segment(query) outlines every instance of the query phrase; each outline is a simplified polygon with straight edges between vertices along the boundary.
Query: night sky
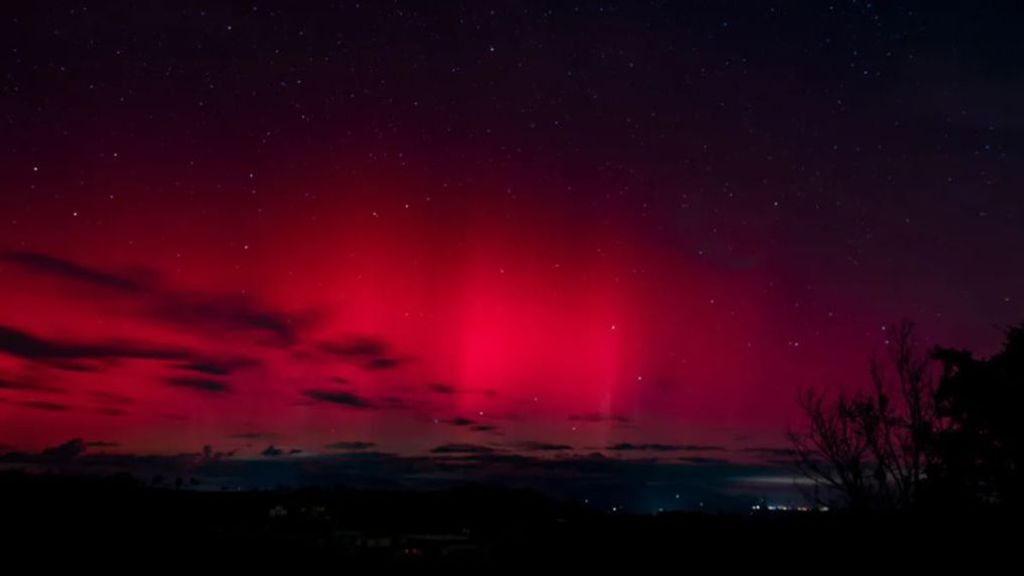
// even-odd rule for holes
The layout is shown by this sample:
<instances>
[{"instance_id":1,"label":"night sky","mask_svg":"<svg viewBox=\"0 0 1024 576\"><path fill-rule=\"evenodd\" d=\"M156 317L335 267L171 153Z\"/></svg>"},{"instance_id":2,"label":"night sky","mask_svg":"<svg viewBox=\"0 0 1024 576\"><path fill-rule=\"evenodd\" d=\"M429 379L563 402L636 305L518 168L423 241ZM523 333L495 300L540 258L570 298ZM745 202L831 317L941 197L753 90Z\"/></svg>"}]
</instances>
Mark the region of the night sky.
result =
<instances>
[{"instance_id":1,"label":"night sky","mask_svg":"<svg viewBox=\"0 0 1024 576\"><path fill-rule=\"evenodd\" d=\"M781 479L773 461L784 456L785 432L798 421L797 390L807 387L852 389L867 382L867 358L885 347L888 324L913 318L924 341L990 353L1003 338L997 327L1024 319L1024 119L1023 12L1016 3L961 2L369 2L248 2L23 3L5 8L0 27L0 450L32 454L78 437L77 453L183 455L242 462L340 462L356 453L429 467L450 458L562 469L599 461L625 476L643 476L663 462L677 477Z\"/></svg>"}]
</instances>

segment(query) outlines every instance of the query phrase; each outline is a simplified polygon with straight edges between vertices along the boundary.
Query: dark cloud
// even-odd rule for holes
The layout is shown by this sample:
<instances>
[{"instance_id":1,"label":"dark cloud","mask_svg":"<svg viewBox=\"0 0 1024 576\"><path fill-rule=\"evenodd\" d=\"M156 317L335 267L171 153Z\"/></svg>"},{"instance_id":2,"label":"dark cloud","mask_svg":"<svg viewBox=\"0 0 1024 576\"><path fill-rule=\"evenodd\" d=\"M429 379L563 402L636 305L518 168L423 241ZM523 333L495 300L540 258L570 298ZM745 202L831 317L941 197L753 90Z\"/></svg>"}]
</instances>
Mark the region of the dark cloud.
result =
<instances>
[{"instance_id":1,"label":"dark cloud","mask_svg":"<svg viewBox=\"0 0 1024 576\"><path fill-rule=\"evenodd\" d=\"M207 463L220 461L224 458L228 458L234 456L237 450L223 451L218 451L208 444L203 446L202 452L198 456L197 461ZM186 456L191 457L191 455L183 455Z\"/></svg>"},{"instance_id":2,"label":"dark cloud","mask_svg":"<svg viewBox=\"0 0 1024 576\"><path fill-rule=\"evenodd\" d=\"M76 438L57 446L45 449L40 453L40 457L45 461L62 462L67 461L77 457L85 453L88 445L80 438Z\"/></svg>"},{"instance_id":3,"label":"dark cloud","mask_svg":"<svg viewBox=\"0 0 1024 576\"><path fill-rule=\"evenodd\" d=\"M784 447L749 447L739 451L746 453L756 454L764 456L779 457L787 457L796 456L797 453L795 449Z\"/></svg>"},{"instance_id":4,"label":"dark cloud","mask_svg":"<svg viewBox=\"0 0 1024 576\"><path fill-rule=\"evenodd\" d=\"M437 394L452 395L458 393L455 387L447 384L441 383L432 383L428 385L428 389L432 392Z\"/></svg>"},{"instance_id":5,"label":"dark cloud","mask_svg":"<svg viewBox=\"0 0 1024 576\"><path fill-rule=\"evenodd\" d=\"M363 409L374 408L373 404L366 399L356 394L350 392L318 389L311 389L303 392L304 396L315 401Z\"/></svg>"},{"instance_id":6,"label":"dark cloud","mask_svg":"<svg viewBox=\"0 0 1024 576\"><path fill-rule=\"evenodd\" d=\"M71 262L43 254L24 252L13 252L5 255L3 259L18 266L27 271L42 275L47 275L64 279L75 280L90 285L125 292L140 292L144 290L144 285L138 281L82 266Z\"/></svg>"},{"instance_id":7,"label":"dark cloud","mask_svg":"<svg viewBox=\"0 0 1024 576\"><path fill-rule=\"evenodd\" d=\"M347 341L322 343L320 347L323 351L369 370L387 370L397 368L403 361L390 353L390 347L384 342L378 339L367 337L357 337Z\"/></svg>"},{"instance_id":8,"label":"dark cloud","mask_svg":"<svg viewBox=\"0 0 1024 576\"><path fill-rule=\"evenodd\" d=\"M221 395L231 392L231 388L225 383L219 380L209 378L193 377L172 377L164 379L165 383L171 386L188 389L212 395Z\"/></svg>"},{"instance_id":9,"label":"dark cloud","mask_svg":"<svg viewBox=\"0 0 1024 576\"><path fill-rule=\"evenodd\" d=\"M89 448L111 448L120 446L120 443L116 442L106 441L88 441L90 442L85 442L85 446Z\"/></svg>"},{"instance_id":10,"label":"dark cloud","mask_svg":"<svg viewBox=\"0 0 1024 576\"><path fill-rule=\"evenodd\" d=\"M695 456L693 457L680 457L678 460L686 463L700 465L725 465L729 464L729 461L724 459L719 458L701 457Z\"/></svg>"},{"instance_id":11,"label":"dark cloud","mask_svg":"<svg viewBox=\"0 0 1024 576\"><path fill-rule=\"evenodd\" d=\"M15 404L28 408L45 411L58 412L69 411L72 407L66 404L46 401L33 401L22 401Z\"/></svg>"},{"instance_id":12,"label":"dark cloud","mask_svg":"<svg viewBox=\"0 0 1024 576\"><path fill-rule=\"evenodd\" d=\"M374 339L366 337L358 337L344 342L325 343L321 344L321 348L325 351L332 354L348 358L371 358L386 355L388 347L384 342Z\"/></svg>"},{"instance_id":13,"label":"dark cloud","mask_svg":"<svg viewBox=\"0 0 1024 576\"><path fill-rule=\"evenodd\" d=\"M491 425L478 424L476 425L469 426L469 430L475 432L493 432L498 431L498 427Z\"/></svg>"},{"instance_id":14,"label":"dark cloud","mask_svg":"<svg viewBox=\"0 0 1024 576\"><path fill-rule=\"evenodd\" d=\"M363 451L375 447L374 443L358 441L340 441L326 445L325 448L334 450L349 451Z\"/></svg>"},{"instance_id":15,"label":"dark cloud","mask_svg":"<svg viewBox=\"0 0 1024 576\"><path fill-rule=\"evenodd\" d=\"M272 339L271 343L282 345L290 345L298 342L298 331L310 323L310 317L295 316L261 307L248 296L240 295L221 295L166 292L157 294L152 303L152 310L155 316L165 322L177 324L189 328L201 326L209 330L219 330L268 334Z\"/></svg>"},{"instance_id":16,"label":"dark cloud","mask_svg":"<svg viewBox=\"0 0 1024 576\"><path fill-rule=\"evenodd\" d=\"M472 454L476 455L483 454L491 454L497 452L493 448L481 445L472 444L450 443L435 447L430 452L434 454Z\"/></svg>"},{"instance_id":17,"label":"dark cloud","mask_svg":"<svg viewBox=\"0 0 1024 576\"><path fill-rule=\"evenodd\" d=\"M87 449L87 443L79 437L55 446L46 448L37 453L9 452L0 456L0 462L18 464L39 464L44 465L65 464L77 458L85 453Z\"/></svg>"},{"instance_id":18,"label":"dark cloud","mask_svg":"<svg viewBox=\"0 0 1024 576\"><path fill-rule=\"evenodd\" d=\"M570 451L574 450L574 447L564 444L550 443L534 441L524 441L514 445L521 450L531 452L547 452Z\"/></svg>"},{"instance_id":19,"label":"dark cloud","mask_svg":"<svg viewBox=\"0 0 1024 576\"><path fill-rule=\"evenodd\" d=\"M721 446L709 445L675 444L643 443L639 444L629 443L619 443L607 447L607 450L616 451L664 452L683 451L691 451L695 452L712 451L720 451L725 449Z\"/></svg>"},{"instance_id":20,"label":"dark cloud","mask_svg":"<svg viewBox=\"0 0 1024 576\"><path fill-rule=\"evenodd\" d=\"M476 423L468 418L460 417L457 417L442 421L450 425L460 427L472 426Z\"/></svg>"},{"instance_id":21,"label":"dark cloud","mask_svg":"<svg viewBox=\"0 0 1024 576\"><path fill-rule=\"evenodd\" d=\"M159 321L192 331L199 327L209 330L223 330L268 334L276 344L293 345L298 339L298 331L307 326L316 318L313 314L293 315L263 307L244 294L209 294L181 291L162 284L157 274L150 272L135 278L89 267L45 254L23 253L8 253L4 259L29 273L46 276L62 281L73 282L112 291L141 304L151 317Z\"/></svg>"},{"instance_id":22,"label":"dark cloud","mask_svg":"<svg viewBox=\"0 0 1024 576\"><path fill-rule=\"evenodd\" d=\"M0 326L0 351L13 356L61 368L72 366L77 362L110 361L125 359L174 360L184 359L189 356L186 351L175 348L147 346L116 342L96 343L85 343L44 339L12 327Z\"/></svg>"},{"instance_id":23,"label":"dark cloud","mask_svg":"<svg viewBox=\"0 0 1024 576\"><path fill-rule=\"evenodd\" d=\"M216 451L209 445L203 447L202 452L171 455L162 455L100 452L88 452L89 448L96 447L100 448L115 447L114 443L100 441L96 442L86 442L79 437L59 445L45 449L37 453L12 452L0 456L0 463L31 467L46 470L58 466L63 472L110 474L120 472L125 472L143 477L151 477L158 474L168 476L190 474L199 470L212 470L212 466L221 465L235 453Z\"/></svg>"},{"instance_id":24,"label":"dark cloud","mask_svg":"<svg viewBox=\"0 0 1024 576\"><path fill-rule=\"evenodd\" d=\"M265 457L275 457L295 455L304 452L300 449L294 448L287 450L279 448L273 445L270 445L260 453Z\"/></svg>"},{"instance_id":25,"label":"dark cloud","mask_svg":"<svg viewBox=\"0 0 1024 576\"><path fill-rule=\"evenodd\" d=\"M175 365L176 368L211 376L227 376L235 372L236 370L257 364L256 360L235 358L236 359L197 359L179 363Z\"/></svg>"},{"instance_id":26,"label":"dark cloud","mask_svg":"<svg viewBox=\"0 0 1024 576\"><path fill-rule=\"evenodd\" d=\"M57 386L42 383L27 379L12 379L0 377L0 390L6 390L32 392L51 394L59 394L65 391Z\"/></svg>"},{"instance_id":27,"label":"dark cloud","mask_svg":"<svg viewBox=\"0 0 1024 576\"><path fill-rule=\"evenodd\" d=\"M369 370L387 370L397 368L403 361L393 357L382 357L384 356L370 359L363 366Z\"/></svg>"}]
</instances>

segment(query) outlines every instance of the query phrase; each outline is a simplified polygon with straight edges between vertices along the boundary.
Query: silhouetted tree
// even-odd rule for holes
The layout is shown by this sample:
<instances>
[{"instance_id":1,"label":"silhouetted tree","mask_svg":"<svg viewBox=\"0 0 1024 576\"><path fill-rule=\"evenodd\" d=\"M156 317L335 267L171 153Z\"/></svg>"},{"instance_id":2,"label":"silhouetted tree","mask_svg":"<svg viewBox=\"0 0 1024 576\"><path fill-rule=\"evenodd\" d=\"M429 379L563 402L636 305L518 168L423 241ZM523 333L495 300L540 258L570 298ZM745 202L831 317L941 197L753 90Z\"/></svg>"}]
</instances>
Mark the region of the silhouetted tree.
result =
<instances>
[{"instance_id":1,"label":"silhouetted tree","mask_svg":"<svg viewBox=\"0 0 1024 576\"><path fill-rule=\"evenodd\" d=\"M923 355L914 341L913 325L906 321L894 330L887 363L872 361L870 389L852 394L840 394L833 401L812 389L801 393L800 402L808 421L805 430L790 434L798 456L797 466L819 489L819 500L834 496L853 509L904 509L920 506L967 509L987 508L1020 509L1021 499L1024 422L1020 412L1024 403L1024 325L1008 328L1003 349L988 359L976 359L969 351L941 348Z\"/></svg>"},{"instance_id":2,"label":"silhouetted tree","mask_svg":"<svg viewBox=\"0 0 1024 576\"><path fill-rule=\"evenodd\" d=\"M1024 418L1021 413L1024 400L1024 324L1007 329L1003 350L987 359L976 359L969 351L940 348L934 354L942 366L941 380L936 395L936 407L946 426L935 436L934 457L928 472L929 483L927 497L948 506L998 506L1018 509L1022 506L1021 486L1024 481L1021 472L1024 429Z\"/></svg>"},{"instance_id":3,"label":"silhouetted tree","mask_svg":"<svg viewBox=\"0 0 1024 576\"><path fill-rule=\"evenodd\" d=\"M929 464L929 446L939 424L935 403L935 386L928 355L920 351L915 340L913 323L905 321L893 330L886 362L875 358L870 364L870 388L850 394L841 393L833 400L812 389L801 392L799 401L807 419L807 429L790 434L797 456L797 466L815 485L815 497L821 500L839 499L845 506L856 509L897 509L913 505Z\"/></svg>"}]
</instances>

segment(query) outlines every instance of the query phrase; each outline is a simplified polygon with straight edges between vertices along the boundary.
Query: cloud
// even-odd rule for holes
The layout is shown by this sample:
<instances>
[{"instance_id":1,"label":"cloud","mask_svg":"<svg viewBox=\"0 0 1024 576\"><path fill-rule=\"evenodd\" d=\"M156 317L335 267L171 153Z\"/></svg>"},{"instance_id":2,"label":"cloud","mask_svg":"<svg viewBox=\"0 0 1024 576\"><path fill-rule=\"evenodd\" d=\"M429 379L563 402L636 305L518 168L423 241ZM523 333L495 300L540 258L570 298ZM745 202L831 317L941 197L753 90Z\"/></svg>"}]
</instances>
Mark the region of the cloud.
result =
<instances>
[{"instance_id":1,"label":"cloud","mask_svg":"<svg viewBox=\"0 0 1024 576\"><path fill-rule=\"evenodd\" d=\"M209 330L219 330L261 333L271 336L273 343L283 345L291 345L298 341L297 331L308 324L308 318L291 315L281 312L263 308L247 296L167 292L157 292L152 302L152 310L155 316L165 322L176 324L192 329L199 325Z\"/></svg>"},{"instance_id":2,"label":"cloud","mask_svg":"<svg viewBox=\"0 0 1024 576\"><path fill-rule=\"evenodd\" d=\"M438 394L449 395L453 395L457 393L457 389L453 386L447 384L441 383L432 383L428 385L428 389L432 392Z\"/></svg>"},{"instance_id":3,"label":"cloud","mask_svg":"<svg viewBox=\"0 0 1024 576\"><path fill-rule=\"evenodd\" d=\"M521 450L531 452L545 452L568 451L574 450L574 447L570 445L532 441L524 441L516 444L516 447Z\"/></svg>"},{"instance_id":4,"label":"cloud","mask_svg":"<svg viewBox=\"0 0 1024 576\"><path fill-rule=\"evenodd\" d=\"M614 451L633 451L656 452L691 451L697 452L708 451L720 451L725 449L721 446L709 445L675 444L644 443L640 444L625 443L619 443L607 447L607 450Z\"/></svg>"},{"instance_id":5,"label":"cloud","mask_svg":"<svg viewBox=\"0 0 1024 576\"><path fill-rule=\"evenodd\" d=\"M46 465L65 464L83 455L87 449L87 443L80 438L75 438L58 445L46 448L37 453L9 452L0 456L0 462L20 464L41 464Z\"/></svg>"},{"instance_id":6,"label":"cloud","mask_svg":"<svg viewBox=\"0 0 1024 576\"><path fill-rule=\"evenodd\" d=\"M678 460L686 463L700 465L726 465L730 463L729 461L721 458L699 457L696 456L692 457L680 457Z\"/></svg>"},{"instance_id":7,"label":"cloud","mask_svg":"<svg viewBox=\"0 0 1024 576\"><path fill-rule=\"evenodd\" d=\"M335 355L350 358L369 358L386 355L387 351L387 346L384 342L374 339L366 337L358 337L344 342L326 343L321 344L321 348L325 351Z\"/></svg>"},{"instance_id":8,"label":"cloud","mask_svg":"<svg viewBox=\"0 0 1024 576\"><path fill-rule=\"evenodd\" d=\"M43 460L58 462L68 461L85 453L87 448L86 443L80 438L76 438L57 446L45 449L39 454Z\"/></svg>"},{"instance_id":9,"label":"cloud","mask_svg":"<svg viewBox=\"0 0 1024 576\"><path fill-rule=\"evenodd\" d=\"M397 358L389 357L377 357L370 360L364 364L364 367L369 370L387 370L396 368L403 362Z\"/></svg>"},{"instance_id":10,"label":"cloud","mask_svg":"<svg viewBox=\"0 0 1024 576\"><path fill-rule=\"evenodd\" d=\"M320 349L327 353L363 367L364 369L374 371L395 369L404 362L390 352L389 347L386 343L378 339L367 337L357 337L346 341L338 342L328 342L320 344Z\"/></svg>"},{"instance_id":11,"label":"cloud","mask_svg":"<svg viewBox=\"0 0 1024 576\"><path fill-rule=\"evenodd\" d=\"M225 383L221 381L209 378L193 377L171 377L164 379L165 383L171 386L181 388L188 389L212 395L221 395L231 392L231 388Z\"/></svg>"},{"instance_id":12,"label":"cloud","mask_svg":"<svg viewBox=\"0 0 1024 576\"><path fill-rule=\"evenodd\" d=\"M797 453L795 449L783 447L749 447L741 450L741 452L775 457L789 457L796 456Z\"/></svg>"},{"instance_id":13,"label":"cloud","mask_svg":"<svg viewBox=\"0 0 1024 576\"><path fill-rule=\"evenodd\" d=\"M209 470L218 465L222 465L234 452L219 452L208 445L200 452L165 455L100 452L89 452L89 448L97 447L102 448L113 447L117 444L101 441L87 442L80 438L75 438L59 445L45 449L37 453L11 452L0 456L0 463L19 465L38 470L48 470L52 467L59 467L64 472L75 474L82 473L94 473L104 475L125 472L143 477L151 477L157 474L168 476L189 474L202 469Z\"/></svg>"},{"instance_id":14,"label":"cloud","mask_svg":"<svg viewBox=\"0 0 1024 576\"><path fill-rule=\"evenodd\" d=\"M287 450L281 449L273 445L270 445L260 453L265 457L276 457L294 455L304 452L300 449L295 448Z\"/></svg>"},{"instance_id":15,"label":"cloud","mask_svg":"<svg viewBox=\"0 0 1024 576\"><path fill-rule=\"evenodd\" d=\"M442 421L450 425L460 427L472 426L476 423L468 418L460 417L457 417Z\"/></svg>"},{"instance_id":16,"label":"cloud","mask_svg":"<svg viewBox=\"0 0 1024 576\"><path fill-rule=\"evenodd\" d=\"M34 392L52 394L59 394L64 392L64 390L56 386L40 383L32 380L24 379L11 379L0 377L0 390L22 391L27 392Z\"/></svg>"},{"instance_id":17,"label":"cloud","mask_svg":"<svg viewBox=\"0 0 1024 576\"><path fill-rule=\"evenodd\" d=\"M437 454L491 454L496 452L496 450L487 446L471 444L450 443L438 446L432 449L430 453Z\"/></svg>"},{"instance_id":18,"label":"cloud","mask_svg":"<svg viewBox=\"0 0 1024 576\"><path fill-rule=\"evenodd\" d=\"M256 360L240 358L232 359L195 359L176 364L175 367L182 370L189 371L211 376L227 376L239 369L257 364Z\"/></svg>"},{"instance_id":19,"label":"cloud","mask_svg":"<svg viewBox=\"0 0 1024 576\"><path fill-rule=\"evenodd\" d=\"M28 273L114 292L126 299L139 303L151 318L192 332L199 328L211 331L253 332L269 335L275 344L292 345L298 340L298 332L310 324L314 318L312 314L294 315L261 306L245 294L216 294L182 291L163 284L156 273L150 272L132 277L90 267L45 254L25 252L6 253L2 258Z\"/></svg>"},{"instance_id":20,"label":"cloud","mask_svg":"<svg viewBox=\"0 0 1024 576\"><path fill-rule=\"evenodd\" d=\"M373 404L364 398L352 392L317 389L303 391L304 396L315 401L345 406L355 408L365 409L374 408Z\"/></svg>"},{"instance_id":21,"label":"cloud","mask_svg":"<svg viewBox=\"0 0 1024 576\"><path fill-rule=\"evenodd\" d=\"M76 362L113 361L124 359L175 360L188 358L188 352L177 348L146 346L116 342L96 343L95 344L44 339L22 330L6 326L0 326L0 352L13 356L61 368L73 366Z\"/></svg>"},{"instance_id":22,"label":"cloud","mask_svg":"<svg viewBox=\"0 0 1024 576\"><path fill-rule=\"evenodd\" d=\"M15 404L28 408L45 411L56 412L62 412L71 410L71 406L66 404L47 401L39 401L32 400L19 402Z\"/></svg>"},{"instance_id":23,"label":"cloud","mask_svg":"<svg viewBox=\"0 0 1024 576\"><path fill-rule=\"evenodd\" d=\"M140 292L144 290L144 285L138 281L86 267L64 260L43 254L26 252L13 252L5 255L4 259L30 272L73 280L99 287L126 292Z\"/></svg>"},{"instance_id":24,"label":"cloud","mask_svg":"<svg viewBox=\"0 0 1024 576\"><path fill-rule=\"evenodd\" d=\"M340 441L325 445L325 448L334 450L349 451L363 451L375 447L375 444L370 442L354 441Z\"/></svg>"}]
</instances>

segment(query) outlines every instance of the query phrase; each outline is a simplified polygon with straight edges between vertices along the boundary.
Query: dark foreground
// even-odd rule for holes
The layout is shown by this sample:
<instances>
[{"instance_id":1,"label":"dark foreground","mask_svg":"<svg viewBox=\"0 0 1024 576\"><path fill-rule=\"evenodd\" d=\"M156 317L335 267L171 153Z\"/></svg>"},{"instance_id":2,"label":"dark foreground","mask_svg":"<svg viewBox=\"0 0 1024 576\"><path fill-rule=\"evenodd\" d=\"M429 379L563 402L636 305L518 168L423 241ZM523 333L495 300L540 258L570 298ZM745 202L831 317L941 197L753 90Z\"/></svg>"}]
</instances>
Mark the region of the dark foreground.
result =
<instances>
[{"instance_id":1,"label":"dark foreground","mask_svg":"<svg viewBox=\"0 0 1024 576\"><path fill-rule=\"evenodd\" d=\"M113 552L149 553L179 557L184 555L328 561L390 565L432 565L507 566L559 561L591 565L609 560L760 565L792 569L825 568L841 570L852 565L890 565L894 561L980 568L998 563L1009 568L1019 563L1020 523L1001 514L857 517L833 512L727 514L669 513L654 515L611 514L555 502L534 493L484 487L468 487L440 492L388 492L317 489L238 492L210 492L149 486L127 477L92 478L0 472L3 544L7 551L87 551L86 559Z\"/></svg>"}]
</instances>

